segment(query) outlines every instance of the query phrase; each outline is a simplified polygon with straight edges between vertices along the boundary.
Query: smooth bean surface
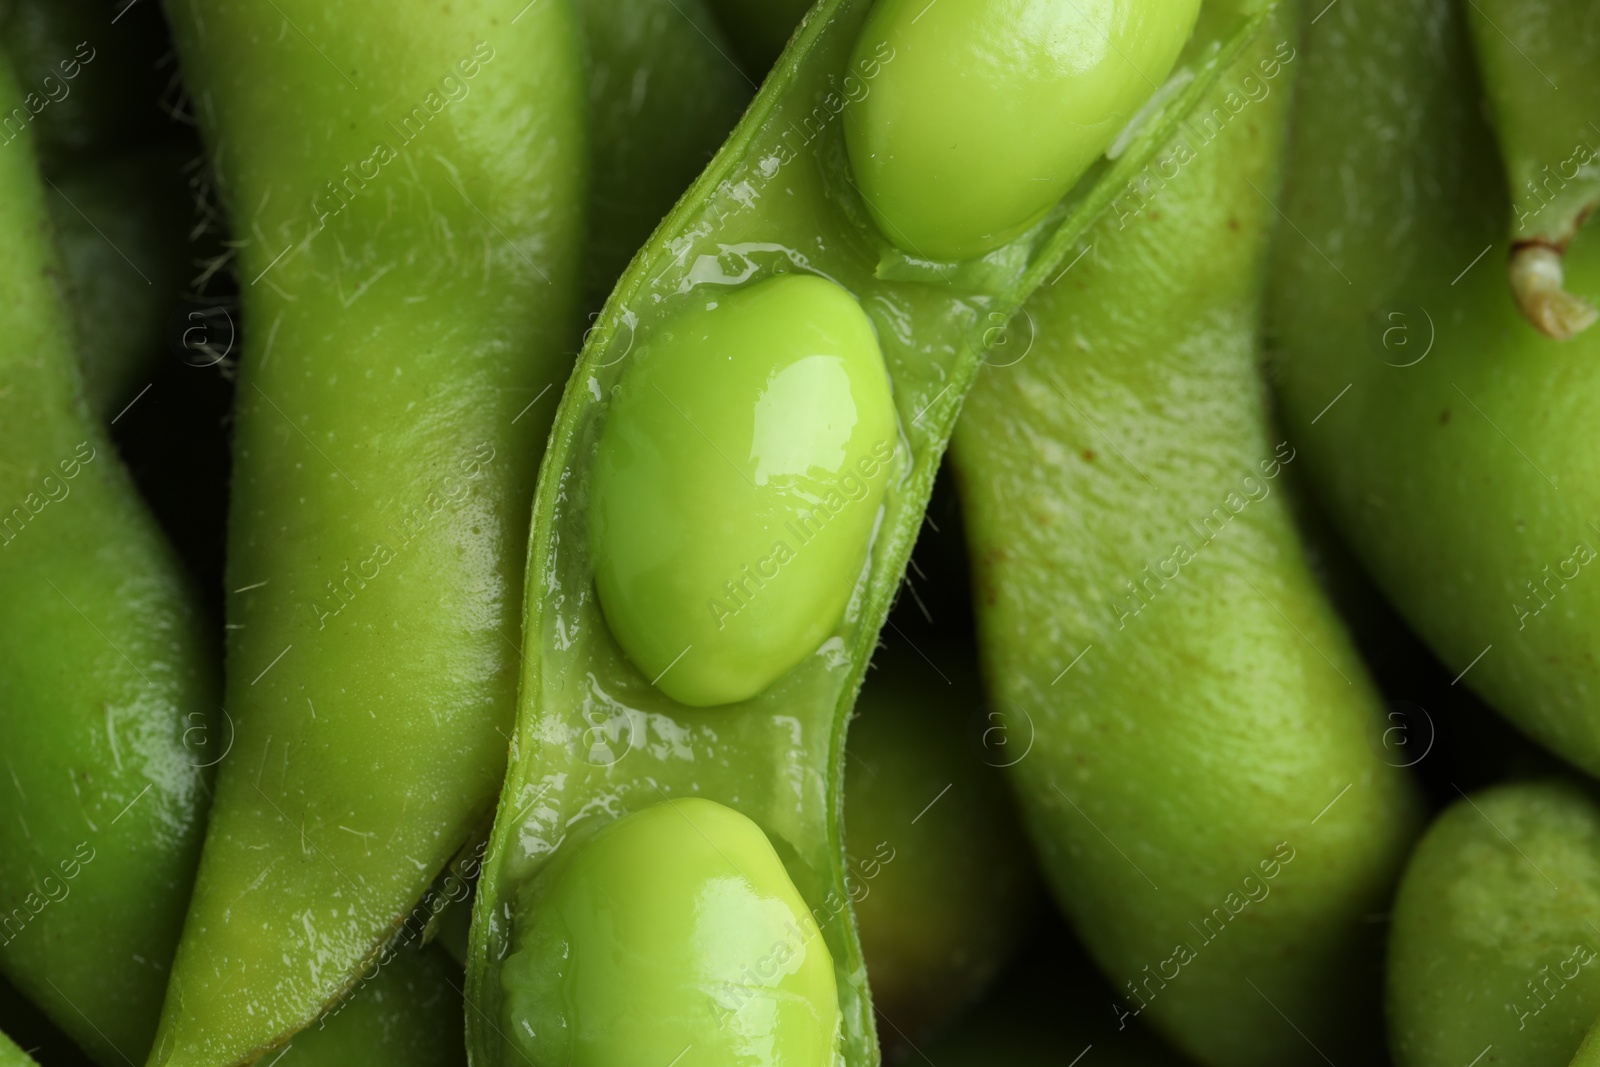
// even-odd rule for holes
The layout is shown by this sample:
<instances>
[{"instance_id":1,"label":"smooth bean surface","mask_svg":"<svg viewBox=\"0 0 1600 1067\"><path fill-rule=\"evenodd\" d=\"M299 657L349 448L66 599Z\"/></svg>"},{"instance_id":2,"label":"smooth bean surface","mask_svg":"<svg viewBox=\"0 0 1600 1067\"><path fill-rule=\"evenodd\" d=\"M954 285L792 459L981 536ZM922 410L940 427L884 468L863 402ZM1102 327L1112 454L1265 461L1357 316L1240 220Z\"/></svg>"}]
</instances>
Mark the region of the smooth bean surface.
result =
<instances>
[{"instance_id":1,"label":"smooth bean surface","mask_svg":"<svg viewBox=\"0 0 1600 1067\"><path fill-rule=\"evenodd\" d=\"M1171 70L1194 25L1200 0L1098 0L1092 3L1061 3L1049 0L877 0L853 53L857 68L872 70L886 55L896 57L844 115L850 161L867 207L888 239L921 259L960 260L994 251L1038 223L1107 148Z\"/></svg>"},{"instance_id":2,"label":"smooth bean surface","mask_svg":"<svg viewBox=\"0 0 1600 1067\"><path fill-rule=\"evenodd\" d=\"M790 274L714 297L663 324L639 349L621 382L598 447L591 524L598 594L612 632L631 659L664 692L691 707L726 704L752 698L810 654L838 624L864 560L894 459L898 433L890 388L873 326L852 295L824 278Z\"/></svg>"},{"instance_id":3,"label":"smooth bean surface","mask_svg":"<svg viewBox=\"0 0 1600 1067\"><path fill-rule=\"evenodd\" d=\"M832 961L815 922L771 845L755 823L724 805L692 797L662 802L619 819L576 846L525 886L517 902L518 933L504 967L504 1027L510 1059L582 1067L622 1067L675 1060L686 1067L830 1067L837 1061L840 1024Z\"/></svg>"}]
</instances>

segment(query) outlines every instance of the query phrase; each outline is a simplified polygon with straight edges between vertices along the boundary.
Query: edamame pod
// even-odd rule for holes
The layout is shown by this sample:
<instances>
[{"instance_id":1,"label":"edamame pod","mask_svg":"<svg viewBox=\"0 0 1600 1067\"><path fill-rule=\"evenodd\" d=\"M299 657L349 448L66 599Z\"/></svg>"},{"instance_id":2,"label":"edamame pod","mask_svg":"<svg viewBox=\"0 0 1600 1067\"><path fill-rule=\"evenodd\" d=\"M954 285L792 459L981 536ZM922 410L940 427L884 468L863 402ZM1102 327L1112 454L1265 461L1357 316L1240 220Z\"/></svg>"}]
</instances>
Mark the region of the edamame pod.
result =
<instances>
[{"instance_id":1,"label":"edamame pod","mask_svg":"<svg viewBox=\"0 0 1600 1067\"><path fill-rule=\"evenodd\" d=\"M1026 355L982 374L958 425L952 452L968 530L982 661L990 692L1012 735L1032 742L1010 772L1055 897L1116 990L1118 1017L1144 1019L1197 1061L1231 1067L1366 1061L1382 1042L1371 974L1381 946L1367 915L1382 910L1419 818L1417 799L1403 772L1380 760L1381 704L1359 658L1308 569L1279 479L1297 456L1273 437L1259 367L1258 311L1298 50L1293 19L1275 20L1164 148L1154 177L1128 193L1086 238L1079 262L1033 299L1014 328L1031 331Z\"/></svg>"},{"instance_id":2,"label":"edamame pod","mask_svg":"<svg viewBox=\"0 0 1600 1067\"><path fill-rule=\"evenodd\" d=\"M858 1067L876 1055L862 963L848 904L839 816L844 719L913 540L945 441L989 331L1059 267L1075 236L1099 213L1248 40L1262 16L1220 18L1196 41L1181 73L1103 174L1071 191L1049 221L987 260L954 270L912 262L880 236L850 182L840 114L897 60L888 42L866 67L850 64L869 5L865 0L824 0L805 24L728 141L625 273L592 331L560 410L535 504L524 634L524 672L512 758L475 906L468 984L468 1048L485 1064L507 1062L498 1028L506 1002L500 965L518 930L513 906L524 885L579 837L640 808L691 795L724 804L754 821L770 841L818 926L833 962L846 1063ZM701 710L675 699L624 653L596 598L593 517L615 503L595 498L601 440L628 430L611 426L631 374L647 385L667 333L736 295L753 294L780 275L796 275L840 323L846 298L869 320L891 384L896 424L882 501L859 572L844 576L850 590L842 619L788 671L749 700ZM843 409L830 392L818 394L814 422L797 417L786 434L755 452L718 456L738 436L709 425L697 465L747 468L758 459L787 460L844 427L822 425ZM649 534L683 543L699 530L741 546L768 514L700 514L687 498ZM737 600L755 621L786 619L794 607L750 580ZM727 552L728 569L694 599L699 611L748 565L772 571L771 548L755 561ZM769 348L790 344L786 318L738 356L760 361ZM796 560L819 528L814 519L787 543ZM850 496L813 503L835 522ZM753 429L753 413L724 411L719 416ZM833 581L837 557L815 571ZM721 387L715 378L698 380L709 393ZM852 348L851 366L871 364ZM796 643L815 631L795 626Z\"/></svg>"},{"instance_id":3,"label":"edamame pod","mask_svg":"<svg viewBox=\"0 0 1600 1067\"><path fill-rule=\"evenodd\" d=\"M0 969L102 1064L122 1064L148 1050L201 843L207 784L209 723L217 698L212 652L185 576L85 402L69 314L59 287L61 272L28 133L0 148L0 227L7 253L0 261L0 456L0 636L0 748L9 787L0 793ZM6 65L0 62L0 114L20 104L21 94Z\"/></svg>"},{"instance_id":4,"label":"edamame pod","mask_svg":"<svg viewBox=\"0 0 1600 1067\"><path fill-rule=\"evenodd\" d=\"M1600 476L1589 459L1600 406L1600 336L1592 330L1558 346L1523 322L1492 265L1505 250L1507 197L1494 163L1494 144L1475 99L1466 27L1457 5L1440 0L1409 0L1370 10L1331 9L1313 32L1289 186L1280 206L1295 226L1278 231L1267 312L1285 426L1319 498L1382 591L1463 685L1470 686L1530 736L1592 773L1600 772L1600 721L1593 712L1600 676L1600 581L1593 580L1600 541ZM1600 291L1600 242L1579 241L1570 248L1565 271L1580 291Z\"/></svg>"},{"instance_id":5,"label":"edamame pod","mask_svg":"<svg viewBox=\"0 0 1600 1067\"><path fill-rule=\"evenodd\" d=\"M1397 1067L1460 1067L1474 1059L1530 1067L1565 1067L1600 1011L1600 817L1600 806L1585 787L1558 779L1494 787L1456 802L1434 822L1412 856L1393 907L1387 981L1392 1050Z\"/></svg>"},{"instance_id":6,"label":"edamame pod","mask_svg":"<svg viewBox=\"0 0 1600 1067\"><path fill-rule=\"evenodd\" d=\"M1588 328L1600 314L1591 303L1564 289L1563 255L1600 199L1600 133L1594 122L1600 115L1600 76L1594 61L1600 50L1600 5L1591 0L1473 0L1462 7L1476 53L1478 70L1500 146L1512 207L1509 276L1513 295L1524 317L1543 334L1560 341Z\"/></svg>"},{"instance_id":7,"label":"edamame pod","mask_svg":"<svg viewBox=\"0 0 1600 1067\"><path fill-rule=\"evenodd\" d=\"M402 927L438 870L488 817L502 773L519 650L517 605L534 469L575 332L586 151L579 15L569 1L471 0L446 7L276 0L174 0L168 7L180 58L238 239L243 328L229 541L227 706L237 737L222 771L195 890L152 1063L231 1065L257 1056L315 1020Z\"/></svg>"},{"instance_id":8,"label":"edamame pod","mask_svg":"<svg viewBox=\"0 0 1600 1067\"><path fill-rule=\"evenodd\" d=\"M585 308L597 312L626 265L731 130L754 88L729 57L730 48L702 0L583 0L583 20L589 48L589 106L593 157L589 194L590 233L584 260Z\"/></svg>"},{"instance_id":9,"label":"edamame pod","mask_svg":"<svg viewBox=\"0 0 1600 1067\"><path fill-rule=\"evenodd\" d=\"M1030 850L1003 778L986 760L1001 761L981 744L969 746L969 724L987 730L975 663L969 649L918 642L916 652L880 649L865 680L850 727L845 766L846 883L854 907L875 1008L891 1025L880 1027L882 1045L905 1056L980 996L1015 953L1025 927L1035 920L1040 890Z\"/></svg>"},{"instance_id":10,"label":"edamame pod","mask_svg":"<svg viewBox=\"0 0 1600 1067\"><path fill-rule=\"evenodd\" d=\"M853 59L857 66L871 62L883 44L898 58L843 120L854 178L875 221L890 240L920 259L961 260L992 252L1040 222L1113 141L1170 72L1195 23L1200 0L1112 0L1089 8L1046 0L948 0L935 6L922 0L877 0L858 40Z\"/></svg>"}]
</instances>

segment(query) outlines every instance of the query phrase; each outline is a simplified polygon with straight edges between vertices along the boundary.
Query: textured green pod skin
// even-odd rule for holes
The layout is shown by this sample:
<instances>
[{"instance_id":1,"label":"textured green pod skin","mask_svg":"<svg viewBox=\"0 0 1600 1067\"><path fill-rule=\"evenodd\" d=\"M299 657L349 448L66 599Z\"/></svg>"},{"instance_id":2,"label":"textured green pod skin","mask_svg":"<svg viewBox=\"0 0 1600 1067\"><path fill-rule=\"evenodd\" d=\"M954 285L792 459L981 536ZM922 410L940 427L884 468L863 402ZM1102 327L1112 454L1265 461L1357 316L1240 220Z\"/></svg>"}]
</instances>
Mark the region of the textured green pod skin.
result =
<instances>
[{"instance_id":1,"label":"textured green pod skin","mask_svg":"<svg viewBox=\"0 0 1600 1067\"><path fill-rule=\"evenodd\" d=\"M1600 682L1600 585L1593 564L1600 549L1600 466L1592 444L1600 407L1600 339L1593 330L1557 345L1520 317L1496 264L1505 253L1508 206L1492 139L1476 99L1466 26L1456 2L1405 0L1370 11L1330 10L1310 36L1290 179L1280 206L1297 227L1277 233L1268 305L1268 330L1283 417L1316 494L1383 593L1450 670L1528 735L1591 773L1600 772L1600 723L1594 697ZM1566 255L1566 274L1576 291L1600 291L1600 242L1578 240Z\"/></svg>"},{"instance_id":2,"label":"textured green pod skin","mask_svg":"<svg viewBox=\"0 0 1600 1067\"><path fill-rule=\"evenodd\" d=\"M1418 821L1417 799L1403 773L1380 760L1381 709L1376 691L1306 564L1278 478L1297 453L1271 434L1258 364L1257 314L1295 66L1292 20L1279 16L1158 159L1159 192L1141 203L1132 191L1104 217L1084 258L1030 303L1009 329L1032 332L1032 348L984 371L959 422L953 451L968 529L985 678L1013 737L1033 742L1011 771L1053 892L1120 997L1113 1010L1151 1025L1200 1062L1238 1067L1354 1061L1380 1046L1375 978L1380 934L1365 917L1382 910ZM1202 122L1222 109L1221 131Z\"/></svg>"},{"instance_id":3,"label":"textured green pod skin","mask_svg":"<svg viewBox=\"0 0 1600 1067\"><path fill-rule=\"evenodd\" d=\"M1386 990L1392 1049L1397 1067L1459 1067L1481 1056L1481 1063L1539 1067L1565 1067L1600 1011L1600 807L1587 789L1565 780L1499 786L1460 800L1437 819L1412 854L1392 914Z\"/></svg>"},{"instance_id":4,"label":"textured green pod skin","mask_svg":"<svg viewBox=\"0 0 1600 1067\"><path fill-rule=\"evenodd\" d=\"M1597 315L1592 303L1563 289L1562 255L1600 199L1600 68L1600 4L1592 0L1461 0L1474 48L1480 80L1501 150L1512 207L1510 274L1513 294L1531 324L1553 338L1563 339L1592 325Z\"/></svg>"},{"instance_id":5,"label":"textured green pod skin","mask_svg":"<svg viewBox=\"0 0 1600 1067\"><path fill-rule=\"evenodd\" d=\"M502 775L516 687L523 563L535 466L575 340L586 157L580 21L573 4L485 0L444 6L230 0L174 0L168 7L182 65L240 248L241 317L246 340L240 366L228 554L228 708L237 738L219 777L207 843L152 1062L219 1065L249 1061L311 1023L404 924L435 874L489 815Z\"/></svg>"},{"instance_id":6,"label":"textured green pod skin","mask_svg":"<svg viewBox=\"0 0 1600 1067\"><path fill-rule=\"evenodd\" d=\"M102 1064L121 1064L144 1055L150 1045L203 834L211 715L218 703L213 644L203 632L197 601L170 546L161 535L86 403L47 209L29 138L24 135L0 149L0 228L6 253L0 265L0 485L0 748L9 785L0 795L0 965L12 982ZM0 63L0 113L21 98L8 70Z\"/></svg>"},{"instance_id":7,"label":"textured green pod skin","mask_svg":"<svg viewBox=\"0 0 1600 1067\"><path fill-rule=\"evenodd\" d=\"M884 1046L906 1055L980 995L1013 956L1039 902L1040 888L1028 845L996 757L969 736L969 725L983 729L981 688L970 650L923 645L939 672L914 653L880 651L865 681L850 728L845 765L845 810L848 890L853 901L875 1007L892 1025L879 1028Z\"/></svg>"}]
</instances>

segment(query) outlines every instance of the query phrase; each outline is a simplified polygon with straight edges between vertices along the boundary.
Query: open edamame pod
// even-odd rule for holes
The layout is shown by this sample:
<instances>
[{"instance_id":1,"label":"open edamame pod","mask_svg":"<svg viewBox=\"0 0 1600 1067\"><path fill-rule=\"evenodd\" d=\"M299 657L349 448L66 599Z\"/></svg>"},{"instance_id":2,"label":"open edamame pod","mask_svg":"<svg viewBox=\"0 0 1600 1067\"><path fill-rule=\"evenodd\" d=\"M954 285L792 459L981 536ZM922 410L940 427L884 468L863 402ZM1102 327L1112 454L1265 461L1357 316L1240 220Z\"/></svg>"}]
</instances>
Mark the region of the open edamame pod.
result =
<instances>
[{"instance_id":1,"label":"open edamame pod","mask_svg":"<svg viewBox=\"0 0 1600 1067\"><path fill-rule=\"evenodd\" d=\"M1461 1067L1474 1059L1530 1067L1566 1067L1600 1011L1600 806L1587 788L1568 781L1550 780L1495 787L1462 799L1442 814L1419 843L1409 863L1393 908L1386 989L1392 1051L1397 1067Z\"/></svg>"},{"instance_id":2,"label":"open edamame pod","mask_svg":"<svg viewBox=\"0 0 1600 1067\"><path fill-rule=\"evenodd\" d=\"M0 451L0 709L0 748L7 784L0 801L0 964L11 981L102 1064L124 1064L149 1049L202 840L217 680L195 597L173 551L151 518L85 399L71 319L60 288L61 269L28 133L0 148L0 228L6 253L0 262ZM23 97L6 64L0 61L0 115L19 105Z\"/></svg>"},{"instance_id":3,"label":"open edamame pod","mask_svg":"<svg viewBox=\"0 0 1600 1067\"><path fill-rule=\"evenodd\" d=\"M1593 304L1564 288L1563 257L1569 244L1600 200L1600 66L1600 4L1592 0L1465 0L1463 10L1477 57L1478 71L1500 145L1512 206L1509 276L1513 295L1525 319L1546 336L1561 340L1590 327L1599 315Z\"/></svg>"},{"instance_id":4,"label":"open edamame pod","mask_svg":"<svg viewBox=\"0 0 1600 1067\"><path fill-rule=\"evenodd\" d=\"M152 1062L216 1066L249 1061L314 1021L391 937L410 925L419 897L468 836L486 823L501 779L516 687L523 557L535 468L575 333L585 186L584 94L579 17L569 1L475 0L446 6L295 0L173 0L168 8L185 75L238 241L243 328L229 540L227 709L237 734L218 781L206 846Z\"/></svg>"},{"instance_id":5,"label":"open edamame pod","mask_svg":"<svg viewBox=\"0 0 1600 1067\"><path fill-rule=\"evenodd\" d=\"M1600 678L1600 581L1593 580L1600 553L1600 477L1589 460L1600 410L1600 333L1590 330L1561 345L1531 329L1505 295L1495 256L1505 254L1509 207L1491 137L1476 102L1466 25L1457 3L1406 0L1369 10L1337 5L1318 22L1307 49L1308 90L1302 97L1289 184L1280 205L1294 225L1277 232L1268 306L1268 329L1285 426L1321 502L1386 596L1462 684L1470 686L1527 734L1591 773L1600 773L1600 720L1594 713ZM1569 248L1564 270L1581 291L1600 291L1600 242L1579 240Z\"/></svg>"},{"instance_id":6,"label":"open edamame pod","mask_svg":"<svg viewBox=\"0 0 1600 1067\"><path fill-rule=\"evenodd\" d=\"M863 0L826 0L807 20L730 139L626 272L590 336L558 417L534 510L519 717L509 771L475 908L468 994L469 1048L484 1063L519 1062L529 1002L506 986L502 967L534 934L520 903L546 866L620 816L693 795L736 810L762 830L821 932L821 940L733 939L722 948L764 978L722 992L727 1010L760 1015L775 997L773 969L831 956L845 1062L866 1065L876 1056L871 1013L844 880L839 808L844 721L918 527L939 458L987 337L1041 281L1056 274L1071 245L1257 30L1264 16L1229 13L1203 23L1175 77L1116 146L1116 158L1096 164L1038 226L984 259L956 266L913 261L879 233L853 184L840 114L869 96L903 53L893 36L870 46L871 60L853 60L870 5ZM718 1060L692 1047L682 1066ZM778 1048L758 1062L798 1062ZM679 619L695 634L672 643ZM952 67L969 60L953 42Z\"/></svg>"},{"instance_id":7,"label":"open edamame pod","mask_svg":"<svg viewBox=\"0 0 1600 1067\"><path fill-rule=\"evenodd\" d=\"M1017 748L1012 780L1056 898L1114 987L1118 1016L1147 1022L1200 1062L1235 1067L1363 1061L1382 1045L1373 975L1381 943L1367 916L1383 909L1420 815L1405 774L1380 760L1381 702L1355 651L1307 566L1280 479L1297 453L1272 435L1259 359L1258 311L1298 53L1294 19L1280 18L1232 68L1160 154L1173 176L1086 235L1081 261L1026 306L1032 348L1010 366L988 366L968 400L952 446L973 564L980 651L991 695Z\"/></svg>"}]
</instances>

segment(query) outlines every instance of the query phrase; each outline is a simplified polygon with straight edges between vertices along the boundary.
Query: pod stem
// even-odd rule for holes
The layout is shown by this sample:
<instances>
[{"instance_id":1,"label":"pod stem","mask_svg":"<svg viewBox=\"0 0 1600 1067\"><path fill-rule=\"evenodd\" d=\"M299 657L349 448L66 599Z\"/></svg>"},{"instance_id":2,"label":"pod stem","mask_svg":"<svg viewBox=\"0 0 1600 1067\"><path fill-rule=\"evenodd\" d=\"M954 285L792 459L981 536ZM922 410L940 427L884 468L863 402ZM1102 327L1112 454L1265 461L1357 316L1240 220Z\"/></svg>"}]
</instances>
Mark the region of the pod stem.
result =
<instances>
[{"instance_id":1,"label":"pod stem","mask_svg":"<svg viewBox=\"0 0 1600 1067\"><path fill-rule=\"evenodd\" d=\"M1590 327L1600 315L1593 305L1564 289L1563 248L1541 241L1529 241L1513 245L1509 263L1509 276L1512 293L1524 318L1542 333L1555 340L1566 340Z\"/></svg>"}]
</instances>

